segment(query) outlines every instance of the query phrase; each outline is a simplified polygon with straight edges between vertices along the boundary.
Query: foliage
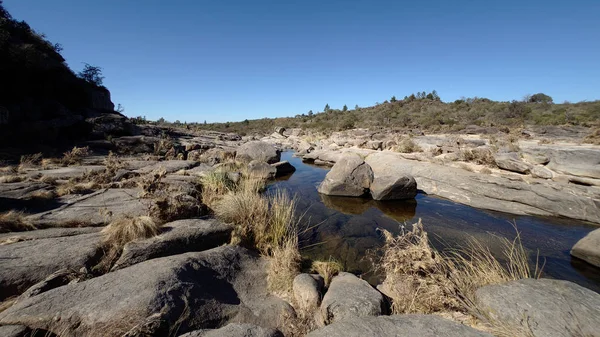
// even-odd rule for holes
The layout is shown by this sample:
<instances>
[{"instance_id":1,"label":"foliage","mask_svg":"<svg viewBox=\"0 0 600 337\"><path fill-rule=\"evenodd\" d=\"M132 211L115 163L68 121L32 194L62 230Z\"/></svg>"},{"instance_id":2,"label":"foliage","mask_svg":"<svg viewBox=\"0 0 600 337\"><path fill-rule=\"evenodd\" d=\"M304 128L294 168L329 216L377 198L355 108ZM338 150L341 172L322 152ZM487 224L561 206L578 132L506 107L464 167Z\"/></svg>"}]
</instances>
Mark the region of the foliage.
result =
<instances>
[{"instance_id":1,"label":"foliage","mask_svg":"<svg viewBox=\"0 0 600 337\"><path fill-rule=\"evenodd\" d=\"M88 82L97 86L102 86L103 82L104 76L102 76L102 68L85 63L84 65L84 69L80 72L79 71L78 76Z\"/></svg>"}]
</instances>

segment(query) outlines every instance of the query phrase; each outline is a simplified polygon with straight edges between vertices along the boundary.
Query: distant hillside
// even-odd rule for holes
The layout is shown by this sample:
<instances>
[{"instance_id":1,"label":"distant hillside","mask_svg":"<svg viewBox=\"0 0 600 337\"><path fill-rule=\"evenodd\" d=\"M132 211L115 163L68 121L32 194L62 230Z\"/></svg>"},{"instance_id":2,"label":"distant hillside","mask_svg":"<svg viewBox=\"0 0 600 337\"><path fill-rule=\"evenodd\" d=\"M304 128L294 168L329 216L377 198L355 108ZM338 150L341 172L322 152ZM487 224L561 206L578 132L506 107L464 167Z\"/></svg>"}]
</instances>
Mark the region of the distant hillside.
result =
<instances>
[{"instance_id":1,"label":"distant hillside","mask_svg":"<svg viewBox=\"0 0 600 337\"><path fill-rule=\"evenodd\" d=\"M494 101L484 98L470 98L448 102L442 102L435 92L428 94L424 92L416 95L410 95L401 100L393 98L380 104L370 107L350 109L331 109L318 113L311 112L287 118L268 118L225 123L189 124L190 128L207 129L226 132L247 133L271 133L276 125L288 128L298 127L320 131L335 131L354 128L369 128L373 129L386 128L417 129L433 132L450 132L464 130L467 126L494 127L502 129L534 125L542 126L555 125L572 125L588 127L600 127L600 101L556 104L552 102L552 97L539 93L521 101L503 102Z\"/></svg>"},{"instance_id":2,"label":"distant hillside","mask_svg":"<svg viewBox=\"0 0 600 337\"><path fill-rule=\"evenodd\" d=\"M79 77L68 67L60 53L62 47L58 44L53 44L46 40L43 35L36 32L25 22L13 19L0 2L0 146L14 146L30 144L51 144L70 141L78 139L101 138L108 132L127 133L126 117L114 113L114 105L111 101L109 91L104 87Z\"/></svg>"}]
</instances>

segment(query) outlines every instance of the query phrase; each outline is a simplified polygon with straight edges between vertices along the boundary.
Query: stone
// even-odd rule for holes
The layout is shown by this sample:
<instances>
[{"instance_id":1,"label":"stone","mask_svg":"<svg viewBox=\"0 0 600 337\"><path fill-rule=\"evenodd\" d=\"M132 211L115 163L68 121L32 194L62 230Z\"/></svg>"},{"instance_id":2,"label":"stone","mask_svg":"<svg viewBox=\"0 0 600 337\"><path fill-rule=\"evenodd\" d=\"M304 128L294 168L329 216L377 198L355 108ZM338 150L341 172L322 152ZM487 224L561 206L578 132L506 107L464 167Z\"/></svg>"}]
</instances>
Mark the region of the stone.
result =
<instances>
[{"instance_id":1,"label":"stone","mask_svg":"<svg viewBox=\"0 0 600 337\"><path fill-rule=\"evenodd\" d=\"M287 161L283 161L276 163L270 165L276 168L276 176L282 176L290 174L296 171L296 168Z\"/></svg>"},{"instance_id":2,"label":"stone","mask_svg":"<svg viewBox=\"0 0 600 337\"><path fill-rule=\"evenodd\" d=\"M301 141L297 147L296 148L297 153L303 155L307 154L314 150L314 147L309 143L305 141Z\"/></svg>"},{"instance_id":3,"label":"stone","mask_svg":"<svg viewBox=\"0 0 600 337\"><path fill-rule=\"evenodd\" d=\"M583 260L595 266L600 267L600 229L597 229L589 233L575 244L570 253L573 256Z\"/></svg>"},{"instance_id":4,"label":"stone","mask_svg":"<svg viewBox=\"0 0 600 337\"><path fill-rule=\"evenodd\" d=\"M533 336L540 337L597 336L599 332L600 322L600 294L567 281L546 279L523 279L502 284L484 286L476 291L476 301L479 307L494 319L508 325L520 326L526 330Z\"/></svg>"},{"instance_id":5,"label":"stone","mask_svg":"<svg viewBox=\"0 0 600 337\"><path fill-rule=\"evenodd\" d=\"M91 267L99 255L100 233L91 233L61 237L52 237L18 242L4 245L0 245L0 300L23 293L29 287L43 280L50 275L62 269L78 270L83 267Z\"/></svg>"},{"instance_id":6,"label":"stone","mask_svg":"<svg viewBox=\"0 0 600 337\"><path fill-rule=\"evenodd\" d=\"M248 164L248 172L250 175L264 179L271 179L275 177L277 172L277 167L272 166L265 162L253 160Z\"/></svg>"},{"instance_id":7,"label":"stone","mask_svg":"<svg viewBox=\"0 0 600 337\"><path fill-rule=\"evenodd\" d=\"M6 325L4 326L0 326L0 336L7 337L29 337L30 335L30 329L25 326L19 325Z\"/></svg>"},{"instance_id":8,"label":"stone","mask_svg":"<svg viewBox=\"0 0 600 337\"><path fill-rule=\"evenodd\" d=\"M141 199L137 197L142 191L138 189L105 189L73 199L67 199L68 196L57 199L66 201L62 206L46 212L35 214L27 218L35 224L46 226L72 226L76 225L95 226L109 223L114 218L125 215L134 216L138 216L147 215L149 209L152 203L151 199Z\"/></svg>"},{"instance_id":9,"label":"stone","mask_svg":"<svg viewBox=\"0 0 600 337\"><path fill-rule=\"evenodd\" d=\"M92 172L100 172L105 170L105 166L99 165L83 165L81 166L77 166L63 167L54 169L46 170L36 170L28 172L28 176L35 176L40 174L47 177L58 179L67 180L72 178L81 177L86 174Z\"/></svg>"},{"instance_id":10,"label":"stone","mask_svg":"<svg viewBox=\"0 0 600 337\"><path fill-rule=\"evenodd\" d=\"M275 329L269 328L265 328L251 324L231 323L219 329L210 329L198 330L187 333L180 336L181 337L256 337L283 337L282 333Z\"/></svg>"},{"instance_id":11,"label":"stone","mask_svg":"<svg viewBox=\"0 0 600 337\"><path fill-rule=\"evenodd\" d=\"M449 320L436 315L410 314L405 315L382 316L376 317L363 317L337 322L309 333L306 337L361 337L365 336L374 337L386 337L390 336L399 337L411 337L415 336L424 337L436 337L440 336L449 337L493 337L490 334L476 330L470 327Z\"/></svg>"},{"instance_id":12,"label":"stone","mask_svg":"<svg viewBox=\"0 0 600 337\"><path fill-rule=\"evenodd\" d=\"M160 235L143 240L138 240L127 243L124 247L121 255L111 270L117 270L145 261L156 258L196 251L201 251L213 248L228 243L231 238L231 234L233 227L213 219L185 219L168 223L162 226Z\"/></svg>"},{"instance_id":13,"label":"stone","mask_svg":"<svg viewBox=\"0 0 600 337\"><path fill-rule=\"evenodd\" d=\"M321 300L321 293L323 285L323 282L319 282L316 278L309 274L302 273L296 276L293 281L293 292L294 298L297 304L303 309L308 310L317 308L320 304Z\"/></svg>"},{"instance_id":14,"label":"stone","mask_svg":"<svg viewBox=\"0 0 600 337\"><path fill-rule=\"evenodd\" d=\"M157 137L153 137L145 136L139 135L141 136L126 136L117 138L113 138L113 142L117 148L117 152L124 154L129 154L154 153L154 146L161 140Z\"/></svg>"},{"instance_id":15,"label":"stone","mask_svg":"<svg viewBox=\"0 0 600 337\"><path fill-rule=\"evenodd\" d=\"M342 272L335 276L332 280L328 290L323 298L320 308L321 319L326 325L337 321L353 319L368 316L378 316L383 314L383 306L384 300L382 294L371 286L368 282L360 279L354 275L349 273Z\"/></svg>"},{"instance_id":16,"label":"stone","mask_svg":"<svg viewBox=\"0 0 600 337\"><path fill-rule=\"evenodd\" d=\"M274 133L277 133L281 135L284 135L284 132L287 130L283 127L275 127L274 131L276 132Z\"/></svg>"},{"instance_id":17,"label":"stone","mask_svg":"<svg viewBox=\"0 0 600 337\"><path fill-rule=\"evenodd\" d=\"M383 148L383 141L368 141L366 144L366 146L368 149L377 150L382 150Z\"/></svg>"},{"instance_id":18,"label":"stone","mask_svg":"<svg viewBox=\"0 0 600 337\"><path fill-rule=\"evenodd\" d=\"M166 160L149 165L133 171L136 173L143 174L150 173L159 170L163 170L167 173L173 173L182 170L187 170L193 168L200 164L194 161L182 160Z\"/></svg>"},{"instance_id":19,"label":"stone","mask_svg":"<svg viewBox=\"0 0 600 337\"><path fill-rule=\"evenodd\" d=\"M600 148L592 146L569 145L555 144L546 144L540 145L530 142L520 145L524 158L535 164L547 164L547 168L556 172L568 175L599 179L600 177Z\"/></svg>"},{"instance_id":20,"label":"stone","mask_svg":"<svg viewBox=\"0 0 600 337\"><path fill-rule=\"evenodd\" d=\"M200 161L201 159L202 154L206 151L203 150L192 150L187 153L187 160L192 161Z\"/></svg>"},{"instance_id":21,"label":"stone","mask_svg":"<svg viewBox=\"0 0 600 337\"><path fill-rule=\"evenodd\" d=\"M241 161L245 162L249 162L253 160L263 161L269 164L275 163L280 161L280 151L276 149L273 145L260 141L251 141L242 145L238 148L236 158Z\"/></svg>"},{"instance_id":22,"label":"stone","mask_svg":"<svg viewBox=\"0 0 600 337\"><path fill-rule=\"evenodd\" d=\"M500 153L495 155L494 158L496 165L500 168L506 170L523 174L528 174L533 167L529 164L521 161L517 153L512 152L510 153Z\"/></svg>"},{"instance_id":23,"label":"stone","mask_svg":"<svg viewBox=\"0 0 600 337\"><path fill-rule=\"evenodd\" d=\"M417 184L414 178L410 176L391 176L389 175L379 176L374 172L374 178L371 184L370 189L373 200L394 200L413 199L417 193Z\"/></svg>"},{"instance_id":24,"label":"stone","mask_svg":"<svg viewBox=\"0 0 600 337\"><path fill-rule=\"evenodd\" d=\"M552 179L553 175L552 171L543 166L535 166L531 169L531 173L532 177L546 179Z\"/></svg>"},{"instance_id":25,"label":"stone","mask_svg":"<svg viewBox=\"0 0 600 337\"><path fill-rule=\"evenodd\" d=\"M367 193L373 179L373 173L370 166L357 154L347 153L341 157L327 174L324 180L318 188L318 192L326 195L347 196L360 197Z\"/></svg>"},{"instance_id":26,"label":"stone","mask_svg":"<svg viewBox=\"0 0 600 337\"><path fill-rule=\"evenodd\" d=\"M213 328L230 323L248 323L274 329L280 315L293 313L293 309L284 301L268 293L266 281L266 268L268 261L238 246L222 246L207 251L187 253L150 260L87 280L63 286L17 302L6 310L0 313L0 325L24 325L34 329L50 330L63 336L118 336L123 335L168 336L176 329L180 334L196 330Z\"/></svg>"},{"instance_id":27,"label":"stone","mask_svg":"<svg viewBox=\"0 0 600 337\"><path fill-rule=\"evenodd\" d=\"M29 231L19 232L0 233L0 244L8 242L16 242L33 240L50 238L65 237L84 234L94 233L98 232L103 228L97 227L84 227L80 228L52 228Z\"/></svg>"}]
</instances>

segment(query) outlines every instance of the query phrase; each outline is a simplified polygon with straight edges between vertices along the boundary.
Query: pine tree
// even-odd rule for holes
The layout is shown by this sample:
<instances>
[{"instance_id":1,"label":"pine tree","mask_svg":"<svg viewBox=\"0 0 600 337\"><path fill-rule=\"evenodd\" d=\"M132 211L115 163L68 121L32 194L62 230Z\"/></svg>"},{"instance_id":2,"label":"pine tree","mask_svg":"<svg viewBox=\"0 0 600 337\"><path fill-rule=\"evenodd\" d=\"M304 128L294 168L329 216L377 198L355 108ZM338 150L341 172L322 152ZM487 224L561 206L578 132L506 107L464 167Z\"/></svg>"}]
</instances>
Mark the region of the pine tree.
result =
<instances>
[{"instance_id":1,"label":"pine tree","mask_svg":"<svg viewBox=\"0 0 600 337\"><path fill-rule=\"evenodd\" d=\"M344 112L348 111L348 109L347 105L344 105L342 111Z\"/></svg>"},{"instance_id":2,"label":"pine tree","mask_svg":"<svg viewBox=\"0 0 600 337\"><path fill-rule=\"evenodd\" d=\"M331 109L329 105L330 104L326 104L325 109L324 107L324 112L327 112Z\"/></svg>"},{"instance_id":3,"label":"pine tree","mask_svg":"<svg viewBox=\"0 0 600 337\"><path fill-rule=\"evenodd\" d=\"M390 100L390 102L394 103L394 102L398 101L397 100L395 96L392 96Z\"/></svg>"}]
</instances>

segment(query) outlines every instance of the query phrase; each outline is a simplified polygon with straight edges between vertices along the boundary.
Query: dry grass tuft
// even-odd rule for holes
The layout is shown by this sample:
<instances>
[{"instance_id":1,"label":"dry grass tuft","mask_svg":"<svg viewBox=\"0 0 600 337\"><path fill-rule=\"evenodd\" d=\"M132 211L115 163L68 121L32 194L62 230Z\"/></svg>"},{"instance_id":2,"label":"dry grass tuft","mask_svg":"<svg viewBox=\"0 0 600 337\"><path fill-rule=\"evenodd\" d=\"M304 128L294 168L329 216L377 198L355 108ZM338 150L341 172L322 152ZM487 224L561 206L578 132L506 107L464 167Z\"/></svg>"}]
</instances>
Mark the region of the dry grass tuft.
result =
<instances>
[{"instance_id":1,"label":"dry grass tuft","mask_svg":"<svg viewBox=\"0 0 600 337\"><path fill-rule=\"evenodd\" d=\"M164 186L162 180L166 175L166 170L162 167L155 170L144 176L142 176L138 182L138 186L142 189L142 191L139 197L144 198L152 196Z\"/></svg>"},{"instance_id":2,"label":"dry grass tuft","mask_svg":"<svg viewBox=\"0 0 600 337\"><path fill-rule=\"evenodd\" d=\"M12 210L4 213L0 213L0 233L15 232L25 231L37 229L28 221L27 221L23 212L22 212Z\"/></svg>"},{"instance_id":3,"label":"dry grass tuft","mask_svg":"<svg viewBox=\"0 0 600 337\"><path fill-rule=\"evenodd\" d=\"M63 166L67 166L72 165L81 164L83 158L91 154L91 152L88 147L76 147L76 146L71 150L69 151L64 153L62 159L61 158L61 163Z\"/></svg>"},{"instance_id":4,"label":"dry grass tuft","mask_svg":"<svg viewBox=\"0 0 600 337\"><path fill-rule=\"evenodd\" d=\"M42 153L35 153L37 154L23 155L22 155L20 159L20 163L17 170L21 171L27 168L38 166L41 163L42 159Z\"/></svg>"},{"instance_id":5,"label":"dry grass tuft","mask_svg":"<svg viewBox=\"0 0 600 337\"><path fill-rule=\"evenodd\" d=\"M154 219L163 223L169 222L181 219L196 217L202 213L203 205L201 205L197 198L185 193L177 193L173 192L160 196L156 196L153 204L150 209L150 214Z\"/></svg>"},{"instance_id":6,"label":"dry grass tuft","mask_svg":"<svg viewBox=\"0 0 600 337\"><path fill-rule=\"evenodd\" d=\"M100 185L93 181L89 182L80 182L76 179L67 182L56 187L56 195L61 196L75 194L88 194L101 187Z\"/></svg>"},{"instance_id":7,"label":"dry grass tuft","mask_svg":"<svg viewBox=\"0 0 600 337\"><path fill-rule=\"evenodd\" d=\"M421 152L423 151L421 147L416 144L410 137L407 137L402 139L394 149L395 152L406 153Z\"/></svg>"},{"instance_id":8,"label":"dry grass tuft","mask_svg":"<svg viewBox=\"0 0 600 337\"><path fill-rule=\"evenodd\" d=\"M210 172L201 178L200 181L202 185L202 202L208 206L213 208L215 204L222 196L235 189L235 183L229 179L227 172L220 170L217 170Z\"/></svg>"},{"instance_id":9,"label":"dry grass tuft","mask_svg":"<svg viewBox=\"0 0 600 337\"><path fill-rule=\"evenodd\" d=\"M50 200L55 198L59 195L53 190L39 190L30 194L30 199L43 200Z\"/></svg>"},{"instance_id":10,"label":"dry grass tuft","mask_svg":"<svg viewBox=\"0 0 600 337\"><path fill-rule=\"evenodd\" d=\"M330 283L334 276L343 271L343 267L341 263L331 258L327 261L313 261L311 268L311 272L315 272L322 276L324 280L325 287L328 287Z\"/></svg>"},{"instance_id":11,"label":"dry grass tuft","mask_svg":"<svg viewBox=\"0 0 600 337\"><path fill-rule=\"evenodd\" d=\"M600 145L600 128L595 128L592 132L584 138L584 143L588 143L596 145Z\"/></svg>"},{"instance_id":12,"label":"dry grass tuft","mask_svg":"<svg viewBox=\"0 0 600 337\"><path fill-rule=\"evenodd\" d=\"M122 247L127 243L136 240L143 239L158 235L160 232L160 226L151 217L147 216L134 217L126 216L114 220L102 230L103 238L103 243L115 247Z\"/></svg>"},{"instance_id":13,"label":"dry grass tuft","mask_svg":"<svg viewBox=\"0 0 600 337\"><path fill-rule=\"evenodd\" d=\"M45 183L51 185L56 185L57 181L57 178L49 176L44 176L44 175L39 178L39 180L40 182Z\"/></svg>"},{"instance_id":14,"label":"dry grass tuft","mask_svg":"<svg viewBox=\"0 0 600 337\"><path fill-rule=\"evenodd\" d=\"M298 247L298 239L296 234L285 237L282 241L281 245L273 247L270 256L270 262L268 270L267 279L269 290L284 297L288 297L291 292L294 278L298 275L300 268L301 256Z\"/></svg>"},{"instance_id":15,"label":"dry grass tuft","mask_svg":"<svg viewBox=\"0 0 600 337\"><path fill-rule=\"evenodd\" d=\"M487 165L492 167L496 167L494 156L494 151L488 148L476 148L474 149L464 148L459 150L458 155L460 161L473 162L480 165Z\"/></svg>"},{"instance_id":16,"label":"dry grass tuft","mask_svg":"<svg viewBox=\"0 0 600 337\"><path fill-rule=\"evenodd\" d=\"M21 182L26 179L22 176L16 175L3 175L5 176L0 176L0 183L12 183Z\"/></svg>"},{"instance_id":17,"label":"dry grass tuft","mask_svg":"<svg viewBox=\"0 0 600 337\"><path fill-rule=\"evenodd\" d=\"M232 243L238 244L239 243L248 246L255 246L256 239L255 232L259 238L267 234L259 233L259 228L263 228L268 226L269 209L269 203L267 199L259 194L246 191L239 192L230 192L222 197L213 207L214 212L216 217L225 222L236 224L232 236Z\"/></svg>"}]
</instances>

